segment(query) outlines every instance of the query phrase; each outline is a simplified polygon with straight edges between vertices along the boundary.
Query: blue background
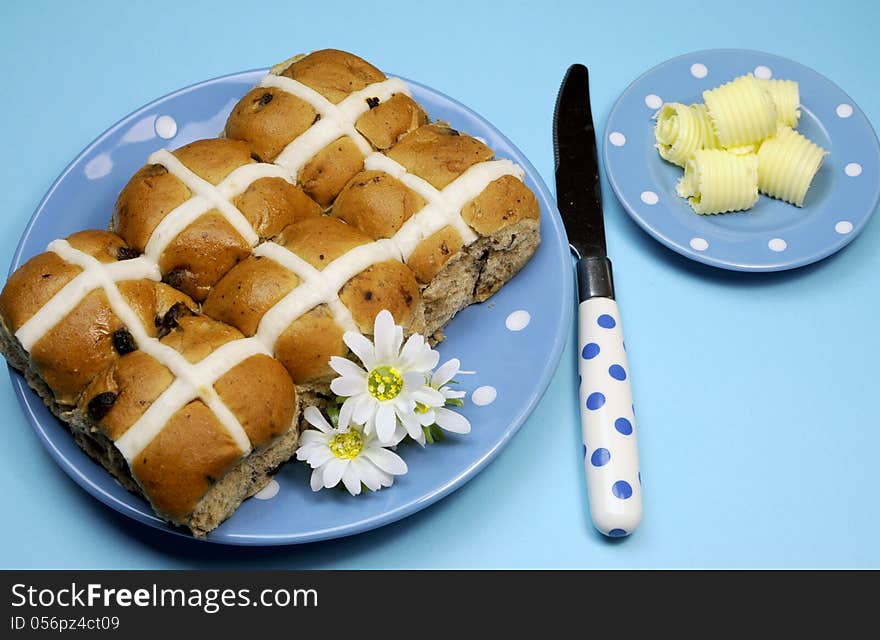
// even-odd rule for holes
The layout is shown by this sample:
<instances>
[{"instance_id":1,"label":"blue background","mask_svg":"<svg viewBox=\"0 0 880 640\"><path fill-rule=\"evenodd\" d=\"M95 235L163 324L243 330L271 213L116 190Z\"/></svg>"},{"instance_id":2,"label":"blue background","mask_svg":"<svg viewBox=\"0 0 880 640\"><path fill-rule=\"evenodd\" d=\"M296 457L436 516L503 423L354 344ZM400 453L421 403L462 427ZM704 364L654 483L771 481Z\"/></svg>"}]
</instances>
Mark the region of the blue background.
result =
<instances>
[{"instance_id":1,"label":"blue background","mask_svg":"<svg viewBox=\"0 0 880 640\"><path fill-rule=\"evenodd\" d=\"M130 522L87 495L52 462L21 415L8 382L0 384L3 442L0 452L0 567L167 568L208 567L880 567L878 483L875 472L880 441L876 412L880 262L880 223L873 221L845 251L813 266L777 274L733 274L690 262L649 239L624 213L605 183L607 230L634 384L645 498L645 521L632 538L608 542L592 530L587 517L576 400L574 334L547 395L510 445L471 483L431 508L396 524L349 539L290 548L234 549L191 542ZM248 11L241 2L184 3L155 1L148 3L18 3L0 8L0 120L3 124L0 254L8 262L29 216L52 181L83 147L120 117L160 95L203 79L278 62L296 52L331 46L350 50L391 72L416 79L467 103L506 133L552 185L551 117L556 90L567 65L576 60L590 65L594 111L600 132L614 99L639 73L672 56L704 48L739 47L763 50L797 60L827 76L847 91L875 125L880 123L880 88L875 81L879 60L875 30L880 10L873 2L820 3L738 1L733 9L714 9L703 3L561 3L263 2Z\"/></svg>"}]
</instances>

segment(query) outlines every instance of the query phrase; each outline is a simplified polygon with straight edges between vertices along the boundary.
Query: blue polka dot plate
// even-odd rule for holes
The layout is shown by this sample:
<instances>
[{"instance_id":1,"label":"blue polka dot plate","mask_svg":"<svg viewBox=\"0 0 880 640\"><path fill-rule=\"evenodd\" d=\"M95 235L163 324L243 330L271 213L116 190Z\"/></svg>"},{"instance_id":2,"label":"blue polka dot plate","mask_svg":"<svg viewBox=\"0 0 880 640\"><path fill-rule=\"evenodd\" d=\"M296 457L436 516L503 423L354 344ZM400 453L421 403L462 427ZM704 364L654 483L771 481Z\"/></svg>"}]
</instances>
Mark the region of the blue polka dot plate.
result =
<instances>
[{"instance_id":1,"label":"blue polka dot plate","mask_svg":"<svg viewBox=\"0 0 880 640\"><path fill-rule=\"evenodd\" d=\"M634 81L617 100L608 118L603 145L605 171L615 193L630 216L651 236L680 254L712 266L741 271L779 271L798 267L821 260L846 246L864 229L880 200L880 146L871 125L853 100L830 80L799 63L772 54L743 50L709 50L686 54L658 65ZM746 212L702 216L695 214L685 199L678 197L674 189L683 170L661 159L654 147L653 115L663 102L702 103L702 93L747 72L759 77L797 80L802 104L798 131L830 152L808 191L803 209L762 195L755 207Z\"/></svg>"},{"instance_id":2,"label":"blue polka dot plate","mask_svg":"<svg viewBox=\"0 0 880 640\"><path fill-rule=\"evenodd\" d=\"M488 302L465 309L446 328L447 339L438 347L444 359L460 357L464 368L478 373L459 380L471 396L462 410L474 426L467 436L449 436L444 442L426 447L404 446L399 449L410 470L389 489L354 497L341 490L310 491L308 470L301 462L284 465L267 488L243 504L230 519L206 537L209 542L243 545L293 544L346 536L391 523L428 506L464 484L488 464L517 431L541 398L553 375L571 328L573 282L568 244L554 200L536 170L516 147L484 118L446 96L418 83L410 83L414 96L431 115L484 140L502 156L524 167L526 184L535 192L541 207L542 244L529 264ZM218 78L183 89L149 104L118 122L85 149L61 174L38 207L20 241L11 269L44 250L49 241L84 228L106 228L117 194L150 153L162 147L176 148L196 139L217 136L234 104L266 73L258 70ZM144 500L126 491L76 446L63 424L56 420L17 373L11 370L12 383L26 417L54 459L82 488L119 512L157 528L180 533L157 518Z\"/></svg>"}]
</instances>

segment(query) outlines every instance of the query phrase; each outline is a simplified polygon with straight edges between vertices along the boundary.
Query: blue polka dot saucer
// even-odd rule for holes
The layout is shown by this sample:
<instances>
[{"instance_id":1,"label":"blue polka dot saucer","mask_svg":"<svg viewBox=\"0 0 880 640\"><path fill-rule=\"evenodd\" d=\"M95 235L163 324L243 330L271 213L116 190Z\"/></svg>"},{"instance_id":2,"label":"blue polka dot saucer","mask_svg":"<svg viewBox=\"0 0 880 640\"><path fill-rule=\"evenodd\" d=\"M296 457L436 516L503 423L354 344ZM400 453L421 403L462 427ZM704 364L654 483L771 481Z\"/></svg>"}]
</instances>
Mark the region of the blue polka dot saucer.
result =
<instances>
[{"instance_id":1,"label":"blue polka dot saucer","mask_svg":"<svg viewBox=\"0 0 880 640\"><path fill-rule=\"evenodd\" d=\"M602 146L606 173L615 193L629 215L650 235L678 253L708 265L740 271L777 271L799 267L821 260L849 244L866 226L880 199L880 145L871 124L852 99L830 80L799 63L774 55L754 51L726 49L694 52L669 60L646 72L629 86L618 99L609 116ZM701 93L748 72L758 77L796 80L800 84L801 116L797 130L830 152L810 188L803 209L763 196L749 212L699 216L674 190L683 170L662 160L654 148L653 115L664 102L701 103Z\"/></svg>"}]
</instances>

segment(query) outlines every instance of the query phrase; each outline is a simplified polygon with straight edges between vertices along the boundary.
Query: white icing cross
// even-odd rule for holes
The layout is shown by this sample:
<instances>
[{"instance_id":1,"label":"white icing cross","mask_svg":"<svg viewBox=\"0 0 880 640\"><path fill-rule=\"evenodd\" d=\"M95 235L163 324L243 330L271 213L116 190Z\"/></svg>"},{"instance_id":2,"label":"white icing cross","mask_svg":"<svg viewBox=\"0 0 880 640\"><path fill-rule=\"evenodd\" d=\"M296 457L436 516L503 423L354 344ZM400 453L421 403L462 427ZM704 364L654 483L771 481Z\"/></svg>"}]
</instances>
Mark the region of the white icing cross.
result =
<instances>
[{"instance_id":1,"label":"white icing cross","mask_svg":"<svg viewBox=\"0 0 880 640\"><path fill-rule=\"evenodd\" d=\"M167 214L152 232L143 257L105 265L59 239L47 248L83 270L15 333L27 351L81 302L92 289L103 288L114 313L124 322L139 347L173 372L176 378L115 444L129 463L164 429L171 416L197 397L209 407L245 455L251 451L250 441L241 424L212 387L216 381L246 359L257 354L273 355L276 340L292 322L320 304L327 304L338 324L347 330L357 330L350 312L338 297L339 290L353 277L373 265L389 260L406 261L421 241L448 225L454 227L467 245L479 237L459 215L464 205L479 195L492 181L509 174L523 180L524 170L508 160L487 161L474 165L440 191L372 147L354 127L358 118L369 109L367 97L384 102L395 93L411 94L404 82L394 77L368 86L335 105L312 89L288 77L269 75L259 85L277 88L308 101L322 117L284 149L274 163L252 163L237 168L216 186L196 175L166 149L151 154L149 163L162 165L191 190L193 196ZM190 364L180 353L147 334L136 314L115 286L118 281L145 278L161 280L158 262L167 245L192 222L211 209L216 209L253 248L260 240L245 216L230 202L257 180L269 177L282 178L293 184L303 165L322 148L342 136L348 136L365 155L364 168L386 172L423 197L428 204L408 219L393 237L357 246L319 271L285 247L270 241L258 245L253 254L271 259L300 277L301 283L264 314L255 336L227 342L197 364Z\"/></svg>"},{"instance_id":2,"label":"white icing cross","mask_svg":"<svg viewBox=\"0 0 880 640\"><path fill-rule=\"evenodd\" d=\"M385 171L419 193L429 203L405 222L395 235L388 239L380 239L354 248L330 263L322 270L317 269L285 247L273 242L264 242L255 249L254 255L267 257L298 276L302 283L271 307L261 319L256 335L267 349L274 352L275 342L291 323L320 304L328 304L336 322L347 330L357 330L349 310L339 299L339 290L353 277L371 266L389 260L405 261L423 239L448 225L459 231L465 244L471 244L478 236L461 217L460 212L465 204L476 197L493 181L505 175L512 175L521 178L524 174L521 168L507 160L483 162L473 166L440 191L419 177L409 173L401 164L376 151L365 159L366 168Z\"/></svg>"},{"instance_id":3,"label":"white icing cross","mask_svg":"<svg viewBox=\"0 0 880 640\"><path fill-rule=\"evenodd\" d=\"M306 131L291 142L275 159L275 163L285 167L295 178L303 166L324 147L343 136L349 137L365 156L373 152L373 146L355 129L356 121L369 109L368 98L376 98L383 103L395 93L410 95L409 88L400 78L390 78L384 81L369 85L363 89L352 93L336 106L313 89L293 79L283 76L268 74L258 86L276 88L308 102L322 117Z\"/></svg>"},{"instance_id":4,"label":"white icing cross","mask_svg":"<svg viewBox=\"0 0 880 640\"><path fill-rule=\"evenodd\" d=\"M320 304L328 304L336 322L347 330L357 330L350 312L338 297L339 290L352 278L372 265L389 260L401 261L401 255L392 241L383 239L355 247L326 266L323 270L319 271L285 247L273 242L264 242L254 251L254 255L267 257L297 275L302 283L271 307L262 317L256 335L267 348L274 351L274 344L287 327L298 318Z\"/></svg>"},{"instance_id":5,"label":"white icing cross","mask_svg":"<svg viewBox=\"0 0 880 640\"><path fill-rule=\"evenodd\" d=\"M466 204L478 196L492 182L508 174L523 180L524 172L521 167L506 159L481 162L472 166L440 191L425 180L407 171L403 166L384 154L376 152L365 158L365 169L382 171L397 179L424 198L428 204L407 220L392 238L406 261L420 242L446 226L452 226L460 235L464 244L469 245L479 237L461 217L461 211Z\"/></svg>"},{"instance_id":6,"label":"white icing cross","mask_svg":"<svg viewBox=\"0 0 880 640\"><path fill-rule=\"evenodd\" d=\"M196 175L165 148L150 155L147 163L162 165L191 190L193 196L168 213L154 230L145 249L146 254L157 262L170 242L195 220L211 209L216 209L250 246L255 246L260 240L245 216L230 201L242 193L254 182L263 178L282 178L295 185L298 174L303 165L325 146L342 136L348 136L365 156L374 150L367 140L356 130L355 125L360 116L370 109L366 98L376 98L382 103L396 93L410 95L409 88L402 80L395 78L372 84L350 95L338 105L334 105L316 91L293 79L269 74L258 86L277 88L307 101L322 117L306 131L286 146L273 163L250 163L237 168L216 186Z\"/></svg>"},{"instance_id":7,"label":"white icing cross","mask_svg":"<svg viewBox=\"0 0 880 640\"><path fill-rule=\"evenodd\" d=\"M111 263L104 265L94 258L88 261L80 260L80 252L73 249L66 240L54 240L47 249L56 253L63 259L84 269L52 297L50 301L42 307L18 329L15 335L28 353L36 343L65 317L76 308L89 293L98 288L115 289L115 282L128 280L147 279L155 281L161 281L161 274L157 264L144 257Z\"/></svg>"},{"instance_id":8,"label":"white icing cross","mask_svg":"<svg viewBox=\"0 0 880 640\"><path fill-rule=\"evenodd\" d=\"M54 240L47 248L62 259L83 269L77 276L20 328L16 335L26 349L55 325L91 291L100 288L104 291L111 309L126 327L140 350L153 357L176 376L176 380L160 396L141 417L115 444L127 461L131 461L164 427L170 417L197 396L212 410L245 456L251 449L249 438L239 422L213 389L214 382L232 367L226 367L228 352L234 352L240 362L252 355L266 352L257 341L237 340L222 346L196 365L189 363L178 351L146 333L140 318L117 288L116 281L145 278L160 280L158 266L145 257L111 263L105 265L92 256L73 247L65 240Z\"/></svg>"}]
</instances>

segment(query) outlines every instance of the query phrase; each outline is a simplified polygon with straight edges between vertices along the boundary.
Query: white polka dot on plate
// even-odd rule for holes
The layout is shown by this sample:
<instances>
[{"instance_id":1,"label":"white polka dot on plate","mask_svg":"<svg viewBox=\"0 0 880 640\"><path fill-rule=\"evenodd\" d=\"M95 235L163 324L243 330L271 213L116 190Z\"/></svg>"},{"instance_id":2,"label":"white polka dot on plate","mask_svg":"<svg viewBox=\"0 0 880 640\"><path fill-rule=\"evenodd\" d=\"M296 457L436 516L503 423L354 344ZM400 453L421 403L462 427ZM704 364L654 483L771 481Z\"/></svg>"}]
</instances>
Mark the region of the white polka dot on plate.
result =
<instances>
[{"instance_id":1,"label":"white polka dot on plate","mask_svg":"<svg viewBox=\"0 0 880 640\"><path fill-rule=\"evenodd\" d=\"M754 77L761 79L768 79L772 78L772 71L769 67L762 65L758 65L754 70Z\"/></svg>"},{"instance_id":2,"label":"white polka dot on plate","mask_svg":"<svg viewBox=\"0 0 880 640\"><path fill-rule=\"evenodd\" d=\"M641 193L640 198L642 202L648 205L655 205L659 200L659 196L654 192L649 190Z\"/></svg>"},{"instance_id":3,"label":"white polka dot on plate","mask_svg":"<svg viewBox=\"0 0 880 640\"><path fill-rule=\"evenodd\" d=\"M787 244L785 240L780 238L772 238L768 243L768 247L773 251L778 252L784 252L787 248Z\"/></svg>"},{"instance_id":4,"label":"white polka dot on plate","mask_svg":"<svg viewBox=\"0 0 880 640\"><path fill-rule=\"evenodd\" d=\"M105 176L109 174L113 167L113 163L109 154L105 152L96 156L89 161L84 168L84 175L90 180L94 180Z\"/></svg>"},{"instance_id":5,"label":"white polka dot on plate","mask_svg":"<svg viewBox=\"0 0 880 640\"><path fill-rule=\"evenodd\" d=\"M644 101L647 107L654 109L658 109L662 106L663 102L662 98L659 96L654 94L650 94L645 97Z\"/></svg>"},{"instance_id":6,"label":"white polka dot on plate","mask_svg":"<svg viewBox=\"0 0 880 640\"><path fill-rule=\"evenodd\" d=\"M505 321L505 325L508 330L515 332L520 331L526 328L530 322L531 318L529 312L522 310L517 310L508 315Z\"/></svg>"},{"instance_id":7,"label":"white polka dot on plate","mask_svg":"<svg viewBox=\"0 0 880 640\"><path fill-rule=\"evenodd\" d=\"M177 123L173 118L167 115L163 115L158 117L155 123L155 128L157 135L164 139L169 139L174 137L177 132Z\"/></svg>"},{"instance_id":8,"label":"white polka dot on plate","mask_svg":"<svg viewBox=\"0 0 880 640\"><path fill-rule=\"evenodd\" d=\"M495 401L497 394L497 390L491 386L481 386L474 390L471 395L471 399L474 404L480 406L488 405Z\"/></svg>"},{"instance_id":9,"label":"white polka dot on plate","mask_svg":"<svg viewBox=\"0 0 880 640\"><path fill-rule=\"evenodd\" d=\"M857 163L849 163L845 166L844 171L846 175L851 177L855 177L859 176L862 172L862 166Z\"/></svg>"},{"instance_id":10,"label":"white polka dot on plate","mask_svg":"<svg viewBox=\"0 0 880 640\"><path fill-rule=\"evenodd\" d=\"M853 224L849 221L843 220L836 223L834 229L838 234L845 235L851 233L853 229Z\"/></svg>"},{"instance_id":11,"label":"white polka dot on plate","mask_svg":"<svg viewBox=\"0 0 880 640\"><path fill-rule=\"evenodd\" d=\"M609 136L609 141L613 146L620 147L626 145L626 138L624 134L620 132L614 131Z\"/></svg>"},{"instance_id":12,"label":"white polka dot on plate","mask_svg":"<svg viewBox=\"0 0 880 640\"><path fill-rule=\"evenodd\" d=\"M273 478L269 482L264 488L254 495L254 498L261 500L268 500L274 497L278 494L280 487L279 483Z\"/></svg>"},{"instance_id":13,"label":"white polka dot on plate","mask_svg":"<svg viewBox=\"0 0 880 640\"><path fill-rule=\"evenodd\" d=\"M709 245L708 241L703 238L695 237L690 240L690 245L694 250L699 251L704 251L708 249Z\"/></svg>"},{"instance_id":14,"label":"white polka dot on plate","mask_svg":"<svg viewBox=\"0 0 880 640\"><path fill-rule=\"evenodd\" d=\"M843 103L836 106L836 113L838 117L843 118L849 118L853 113L853 108L850 104Z\"/></svg>"},{"instance_id":15,"label":"white polka dot on plate","mask_svg":"<svg viewBox=\"0 0 880 640\"><path fill-rule=\"evenodd\" d=\"M694 63L690 68L690 73L696 78L705 78L708 74L708 69L704 64L700 63Z\"/></svg>"}]
</instances>

